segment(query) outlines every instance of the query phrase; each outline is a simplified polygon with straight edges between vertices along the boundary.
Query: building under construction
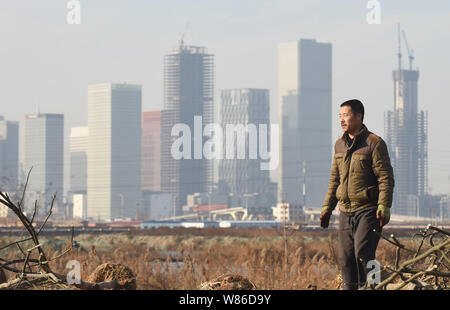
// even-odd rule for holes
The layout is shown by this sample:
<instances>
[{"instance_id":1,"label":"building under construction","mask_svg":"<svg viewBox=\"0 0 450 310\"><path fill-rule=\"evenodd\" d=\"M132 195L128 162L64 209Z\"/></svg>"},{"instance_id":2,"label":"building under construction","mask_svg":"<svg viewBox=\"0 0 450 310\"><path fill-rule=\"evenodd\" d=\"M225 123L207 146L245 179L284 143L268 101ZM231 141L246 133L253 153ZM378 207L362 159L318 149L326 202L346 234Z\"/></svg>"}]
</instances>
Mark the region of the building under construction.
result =
<instances>
[{"instance_id":1,"label":"building under construction","mask_svg":"<svg viewBox=\"0 0 450 310\"><path fill-rule=\"evenodd\" d=\"M203 153L198 159L198 154L194 154L198 143L203 144L203 128L214 121L214 55L207 54L205 47L186 46L181 39L179 46L164 57L164 107L161 117L161 191L172 194L174 215L179 215L181 211L181 206L186 204L186 198L187 194L210 192L214 179L213 161L203 158ZM171 154L172 144L178 138L171 135L175 124L186 124L191 130L191 159L175 159ZM194 117L202 117L202 125L199 129L194 124ZM200 138L195 140L196 134Z\"/></svg>"},{"instance_id":2,"label":"building under construction","mask_svg":"<svg viewBox=\"0 0 450 310\"><path fill-rule=\"evenodd\" d=\"M388 146L394 172L395 180L394 199L392 212L401 215L419 216L421 202L427 193L428 167L428 113L423 111L418 111L418 88L419 70L413 70L413 56L412 52L409 48L406 38L405 33L399 29L398 69L393 71L394 89L394 111L385 111L385 138ZM403 69L402 65L401 42L401 36L403 36L409 58L409 69Z\"/></svg>"}]
</instances>

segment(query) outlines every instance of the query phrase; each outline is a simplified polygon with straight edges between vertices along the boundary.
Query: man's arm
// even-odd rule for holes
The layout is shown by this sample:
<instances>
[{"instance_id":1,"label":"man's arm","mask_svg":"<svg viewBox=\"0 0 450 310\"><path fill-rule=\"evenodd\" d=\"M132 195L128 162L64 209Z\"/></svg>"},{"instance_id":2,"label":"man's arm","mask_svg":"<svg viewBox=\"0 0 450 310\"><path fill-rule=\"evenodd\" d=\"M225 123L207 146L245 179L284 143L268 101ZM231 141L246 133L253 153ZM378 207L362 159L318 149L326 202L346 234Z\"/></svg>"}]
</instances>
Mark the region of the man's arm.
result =
<instances>
[{"instance_id":1,"label":"man's arm","mask_svg":"<svg viewBox=\"0 0 450 310\"><path fill-rule=\"evenodd\" d=\"M323 206L327 206L332 210L335 208L338 201L336 195L336 191L340 183L340 178L338 166L336 160L336 155L333 156L333 157L331 169L330 173L330 177L329 181L328 190L324 200Z\"/></svg>"},{"instance_id":2,"label":"man's arm","mask_svg":"<svg viewBox=\"0 0 450 310\"><path fill-rule=\"evenodd\" d=\"M373 164L372 168L375 175L378 179L378 184L379 192L378 205L382 205L390 208L392 204L393 196L394 182L394 178L393 169L391 165L387 147L385 142L381 139L376 145L372 153L372 158Z\"/></svg>"}]
</instances>

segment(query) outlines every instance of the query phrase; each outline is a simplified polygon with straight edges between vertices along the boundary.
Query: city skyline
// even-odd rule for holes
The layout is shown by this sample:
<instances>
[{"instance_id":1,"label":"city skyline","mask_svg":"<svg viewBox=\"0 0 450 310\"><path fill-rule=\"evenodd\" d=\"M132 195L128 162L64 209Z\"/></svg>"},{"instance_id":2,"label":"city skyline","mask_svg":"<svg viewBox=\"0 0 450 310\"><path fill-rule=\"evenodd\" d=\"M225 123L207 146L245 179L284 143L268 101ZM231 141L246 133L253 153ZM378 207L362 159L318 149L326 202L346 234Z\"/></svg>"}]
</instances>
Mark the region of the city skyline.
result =
<instances>
[{"instance_id":1,"label":"city skyline","mask_svg":"<svg viewBox=\"0 0 450 310\"><path fill-rule=\"evenodd\" d=\"M382 20L380 25L368 25L365 20L367 10L364 3L353 2L342 6L328 2L320 7L310 1L303 5L285 1L280 5L264 3L260 5L252 1L246 3L240 12L233 15L233 4L207 5L203 8L177 3L181 7L188 7L189 14L184 15L177 13L168 19L179 18L168 31L168 35L159 42L150 57L137 53L134 61L106 49L113 41L111 36L107 36L98 43L91 41L96 35L109 33L110 29L106 26L111 24L116 13L124 8L132 14L140 8L147 12L148 6L142 7L130 5L124 7L116 3L111 5L112 13L101 12L102 5L108 7L106 3L96 4L82 3L83 17L81 25L68 26L65 22L66 7L51 1L45 4L32 4L27 11L24 7L24 2L19 1L2 10L3 23L10 21L5 13L17 10L17 28L17 37L6 31L5 38L8 47L0 50L3 59L10 59L4 64L8 79L3 78L3 87L0 99L3 104L16 103L2 113L6 119L20 122L23 128L23 111L31 111L38 103L43 112L62 113L66 114L65 140L70 127L87 125L87 98L86 85L93 81L126 81L144 85L143 111L162 108L162 90L160 77L162 55L177 42L178 34L185 31L187 20L191 19L186 36L186 43L206 46L217 57L217 90L250 86L270 89L271 95L271 111L278 110L276 79L276 47L278 43L288 40L313 37L322 42L331 42L334 48L333 81L333 117L340 102L351 97L361 98L367 109L366 117L369 128L378 134L383 135L383 112L393 107L391 72L395 66L396 40L395 28L398 21L404 26L420 67L421 77L419 100L421 108L429 112L429 162L430 166L429 181L433 193L449 193L449 168L450 148L439 143L444 137L442 126L449 126L445 119L449 108L441 98L449 98L442 76L449 64L444 57L448 51L448 45L443 45L449 33L442 31L449 22L444 17L449 10L449 5L441 0L433 6L422 5L417 1L400 1L395 4L382 3ZM213 18L206 18L195 11L218 14L219 8L237 24L229 29L227 34L222 30L215 36L201 26L212 22ZM286 26L279 26L270 31L260 31L245 25L253 20L262 21L266 15L267 16L285 17L292 26L287 32L280 31ZM17 48L35 40L44 40L33 55L26 58ZM49 17L48 21L29 20L30 9ZM131 22L121 34L143 31ZM332 119L333 141L339 134L337 117ZM97 59L100 66L77 66L81 60L91 64L89 58ZM94 43L91 49L92 55L72 52L83 50L88 42ZM45 67L49 69L53 77L45 74L38 80L35 74ZM123 40L131 44L145 44L131 35ZM166 12L173 3L153 8ZM319 21L324 21L321 25L305 14L309 11ZM298 16L303 16L306 21L298 24L294 22ZM64 58L55 57L52 47L57 49ZM66 73L67 79L54 79L62 72ZM17 83L17 75L25 76L21 84ZM101 22L99 28L95 31L94 19ZM18 85L31 90L26 92L19 91ZM255 69L263 63L268 65L263 69ZM275 111L271 116L272 121L277 120ZM275 22L269 22L264 28L273 26ZM137 14L136 20L140 21L143 15ZM249 13L253 10L258 13L256 17ZM66 175L69 160L65 160ZM352 30L356 24L360 26L358 30ZM156 31L149 29L149 37ZM236 32L238 25L244 31ZM17 65L19 60L23 61L23 65ZM222 16L221 22L228 23ZM82 39L81 35L87 35L86 39ZM342 26L335 30L337 24ZM142 53L150 50L144 48ZM333 16L334 20L326 20Z\"/></svg>"}]
</instances>

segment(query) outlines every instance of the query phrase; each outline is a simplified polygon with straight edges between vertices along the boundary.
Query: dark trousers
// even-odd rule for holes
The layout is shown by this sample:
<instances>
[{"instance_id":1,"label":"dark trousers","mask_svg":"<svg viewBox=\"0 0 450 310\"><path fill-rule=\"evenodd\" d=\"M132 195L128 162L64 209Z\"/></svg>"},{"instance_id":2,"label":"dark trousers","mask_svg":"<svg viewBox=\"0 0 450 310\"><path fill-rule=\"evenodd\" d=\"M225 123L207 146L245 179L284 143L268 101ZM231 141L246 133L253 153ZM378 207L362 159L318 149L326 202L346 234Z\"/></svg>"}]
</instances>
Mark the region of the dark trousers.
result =
<instances>
[{"instance_id":1,"label":"dark trousers","mask_svg":"<svg viewBox=\"0 0 450 310\"><path fill-rule=\"evenodd\" d=\"M338 257L343 283L343 290L355 290L362 286L366 281L367 270L366 270L367 262L375 259L375 254L379 239L379 235L372 230L376 229L380 234L382 230L376 217L377 206L369 207L353 212L340 212L339 221L339 253Z\"/></svg>"}]
</instances>

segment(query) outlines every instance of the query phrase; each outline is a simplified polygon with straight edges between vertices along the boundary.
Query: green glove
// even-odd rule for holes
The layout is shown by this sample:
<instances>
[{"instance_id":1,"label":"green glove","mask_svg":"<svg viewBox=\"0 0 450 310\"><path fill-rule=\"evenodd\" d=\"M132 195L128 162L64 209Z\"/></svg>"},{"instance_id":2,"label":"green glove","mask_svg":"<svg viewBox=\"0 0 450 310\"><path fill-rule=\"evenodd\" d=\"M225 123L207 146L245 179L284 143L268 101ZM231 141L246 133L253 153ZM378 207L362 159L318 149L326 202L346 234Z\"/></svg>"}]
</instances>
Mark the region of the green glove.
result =
<instances>
[{"instance_id":1,"label":"green glove","mask_svg":"<svg viewBox=\"0 0 450 310\"><path fill-rule=\"evenodd\" d=\"M332 213L333 210L328 206L324 206L321 211L320 222L320 226L323 228L327 228L329 225L329 223Z\"/></svg>"},{"instance_id":2,"label":"green glove","mask_svg":"<svg viewBox=\"0 0 450 310\"><path fill-rule=\"evenodd\" d=\"M388 223L390 219L390 208L383 205L378 205L377 213L377 219L380 220L380 226L382 227Z\"/></svg>"}]
</instances>

